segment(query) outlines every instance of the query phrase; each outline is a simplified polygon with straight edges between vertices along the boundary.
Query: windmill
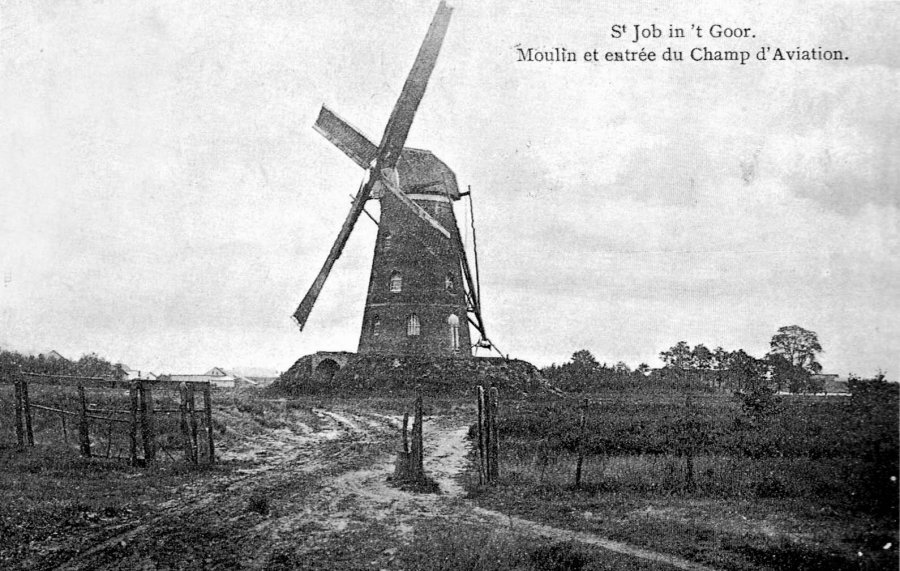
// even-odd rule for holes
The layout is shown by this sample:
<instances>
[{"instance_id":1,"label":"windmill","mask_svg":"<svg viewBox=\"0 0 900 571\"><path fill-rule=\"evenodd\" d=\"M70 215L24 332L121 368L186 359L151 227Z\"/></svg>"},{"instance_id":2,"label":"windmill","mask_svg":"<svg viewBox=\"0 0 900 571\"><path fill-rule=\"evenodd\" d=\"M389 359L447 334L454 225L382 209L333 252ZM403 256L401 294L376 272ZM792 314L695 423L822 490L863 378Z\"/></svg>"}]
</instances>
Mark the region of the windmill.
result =
<instances>
[{"instance_id":1,"label":"windmill","mask_svg":"<svg viewBox=\"0 0 900 571\"><path fill-rule=\"evenodd\" d=\"M302 330L331 270L369 199L381 200L381 212L359 345L359 353L471 356L469 322L481 336L475 346L490 348L482 321L478 287L470 269L451 203L467 194L459 191L453 171L429 151L408 148L404 146L416 111L423 96L447 30L452 9L441 1L384 131L380 144L376 145L348 123L323 106L313 127L367 172L354 198L351 208L321 269L293 316Z\"/></svg>"}]
</instances>

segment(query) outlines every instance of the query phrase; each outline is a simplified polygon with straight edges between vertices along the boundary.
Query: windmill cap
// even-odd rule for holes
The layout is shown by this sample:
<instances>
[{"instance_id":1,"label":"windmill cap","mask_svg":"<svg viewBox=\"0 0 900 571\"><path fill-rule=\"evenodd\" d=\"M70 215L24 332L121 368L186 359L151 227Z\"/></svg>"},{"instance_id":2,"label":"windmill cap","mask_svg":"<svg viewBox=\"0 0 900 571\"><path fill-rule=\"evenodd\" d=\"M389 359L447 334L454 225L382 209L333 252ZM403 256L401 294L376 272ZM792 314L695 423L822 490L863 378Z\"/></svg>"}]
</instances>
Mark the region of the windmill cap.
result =
<instances>
[{"instance_id":1,"label":"windmill cap","mask_svg":"<svg viewBox=\"0 0 900 571\"><path fill-rule=\"evenodd\" d=\"M409 148L403 149L397 168L401 184L401 190L408 194L428 194L447 195L453 200L458 200L460 195L455 174L445 163L429 151Z\"/></svg>"}]
</instances>

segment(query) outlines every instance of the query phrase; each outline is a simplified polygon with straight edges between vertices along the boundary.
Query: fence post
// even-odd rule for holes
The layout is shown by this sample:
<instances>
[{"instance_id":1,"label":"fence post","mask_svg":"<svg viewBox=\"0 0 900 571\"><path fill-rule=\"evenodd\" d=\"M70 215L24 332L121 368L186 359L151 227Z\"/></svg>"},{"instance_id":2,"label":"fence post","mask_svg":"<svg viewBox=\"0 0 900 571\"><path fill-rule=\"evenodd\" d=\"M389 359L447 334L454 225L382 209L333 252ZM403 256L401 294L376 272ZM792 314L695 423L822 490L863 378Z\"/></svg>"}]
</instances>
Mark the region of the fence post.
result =
<instances>
[{"instance_id":1,"label":"fence post","mask_svg":"<svg viewBox=\"0 0 900 571\"><path fill-rule=\"evenodd\" d=\"M423 449L423 407L421 390L417 388L417 397L415 402L414 419L412 434L410 470L411 479L417 482L421 482L424 478Z\"/></svg>"},{"instance_id":2,"label":"fence post","mask_svg":"<svg viewBox=\"0 0 900 571\"><path fill-rule=\"evenodd\" d=\"M30 403L29 390L27 381L21 381L22 387L22 398L25 426L26 444L31 447L35 447L32 423L32 411Z\"/></svg>"},{"instance_id":3,"label":"fence post","mask_svg":"<svg viewBox=\"0 0 900 571\"><path fill-rule=\"evenodd\" d=\"M402 449L404 453L409 453L409 432L408 428L409 422L409 417L408 410L404 412L402 427Z\"/></svg>"},{"instance_id":4,"label":"fence post","mask_svg":"<svg viewBox=\"0 0 900 571\"><path fill-rule=\"evenodd\" d=\"M59 416L60 417L62 433L66 447L68 447L68 436L65 418L65 414L61 412Z\"/></svg>"},{"instance_id":5,"label":"fence post","mask_svg":"<svg viewBox=\"0 0 900 571\"><path fill-rule=\"evenodd\" d=\"M108 422L107 427L107 444L105 457L109 459L111 452L112 440L113 424L112 422ZM117 453L117 459L118 457L118 451Z\"/></svg>"},{"instance_id":6,"label":"fence post","mask_svg":"<svg viewBox=\"0 0 900 571\"><path fill-rule=\"evenodd\" d=\"M144 452L144 457L146 462L151 462L155 460L156 452L155 426L154 409L152 393L152 385L141 381L139 385L141 426L142 430L142 437Z\"/></svg>"},{"instance_id":7,"label":"fence post","mask_svg":"<svg viewBox=\"0 0 900 571\"><path fill-rule=\"evenodd\" d=\"M489 453L488 478L490 482L495 482L499 477L499 439L497 427L497 421L499 404L498 391L496 387L491 387L489 393L489 403L488 408L490 412L489 417L489 431L490 439L489 444L490 448Z\"/></svg>"},{"instance_id":8,"label":"fence post","mask_svg":"<svg viewBox=\"0 0 900 571\"><path fill-rule=\"evenodd\" d=\"M17 451L24 451L25 447L24 421L23 418L24 410L22 394L21 382L17 380L14 383L15 413L15 427L17 443Z\"/></svg>"},{"instance_id":9,"label":"fence post","mask_svg":"<svg viewBox=\"0 0 900 571\"><path fill-rule=\"evenodd\" d=\"M581 488L582 469L584 458L584 437L586 422L586 413L589 403L588 399L584 399L581 409L578 438L576 446L577 452L578 453L575 478L575 488Z\"/></svg>"},{"instance_id":10,"label":"fence post","mask_svg":"<svg viewBox=\"0 0 900 571\"><path fill-rule=\"evenodd\" d=\"M138 434L138 424L139 420L138 416L139 406L139 393L140 381L134 381L131 386L129 391L130 399L130 428L129 432L130 444L130 462L131 466L138 466L138 446L137 442Z\"/></svg>"},{"instance_id":11,"label":"fence post","mask_svg":"<svg viewBox=\"0 0 900 571\"><path fill-rule=\"evenodd\" d=\"M483 441L482 445L484 450L484 460L485 482L489 484L492 482L492 478L490 468L492 451L491 442L493 437L491 433L491 420L490 397L490 393L483 389L481 394L483 413Z\"/></svg>"},{"instance_id":12,"label":"fence post","mask_svg":"<svg viewBox=\"0 0 900 571\"><path fill-rule=\"evenodd\" d=\"M89 423L87 415L87 403L84 385L78 385L77 389L79 397L79 435L80 451L82 456L87 457L91 456L89 433Z\"/></svg>"},{"instance_id":13,"label":"fence post","mask_svg":"<svg viewBox=\"0 0 900 571\"><path fill-rule=\"evenodd\" d=\"M195 388L193 383L188 383L188 406L190 427L191 447L192 452L191 457L194 464L198 464L198 426L196 413Z\"/></svg>"},{"instance_id":14,"label":"fence post","mask_svg":"<svg viewBox=\"0 0 900 571\"><path fill-rule=\"evenodd\" d=\"M191 439L188 417L188 390L187 383L183 382L179 385L180 402L179 406L180 428L182 439L182 447L184 452L185 462L193 462L192 453L193 449Z\"/></svg>"},{"instance_id":15,"label":"fence post","mask_svg":"<svg viewBox=\"0 0 900 571\"><path fill-rule=\"evenodd\" d=\"M211 390L210 385L207 381L203 388L203 395L207 436L208 446L208 464L215 464L214 438L213 434L212 411Z\"/></svg>"},{"instance_id":16,"label":"fence post","mask_svg":"<svg viewBox=\"0 0 900 571\"><path fill-rule=\"evenodd\" d=\"M485 444L486 440L485 411L485 396L483 386L477 385L477 429L478 469L479 484L486 484L486 457L485 459L486 448Z\"/></svg>"}]
</instances>

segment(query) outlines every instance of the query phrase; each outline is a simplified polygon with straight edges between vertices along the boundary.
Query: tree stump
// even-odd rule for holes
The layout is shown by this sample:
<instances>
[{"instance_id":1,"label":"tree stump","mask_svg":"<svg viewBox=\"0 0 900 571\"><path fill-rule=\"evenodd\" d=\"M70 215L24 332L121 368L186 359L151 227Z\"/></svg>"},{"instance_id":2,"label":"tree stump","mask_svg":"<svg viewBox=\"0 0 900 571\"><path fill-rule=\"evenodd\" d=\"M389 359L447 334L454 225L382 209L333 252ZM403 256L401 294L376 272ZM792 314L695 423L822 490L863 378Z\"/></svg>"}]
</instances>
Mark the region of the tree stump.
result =
<instances>
[{"instance_id":1,"label":"tree stump","mask_svg":"<svg viewBox=\"0 0 900 571\"><path fill-rule=\"evenodd\" d=\"M422 426L423 422L423 409L421 392L415 400L412 430L408 438L407 433L409 416L405 413L401 438L402 448L398 450L394 474L394 479L399 482L420 485L427 484L424 469L423 438Z\"/></svg>"}]
</instances>

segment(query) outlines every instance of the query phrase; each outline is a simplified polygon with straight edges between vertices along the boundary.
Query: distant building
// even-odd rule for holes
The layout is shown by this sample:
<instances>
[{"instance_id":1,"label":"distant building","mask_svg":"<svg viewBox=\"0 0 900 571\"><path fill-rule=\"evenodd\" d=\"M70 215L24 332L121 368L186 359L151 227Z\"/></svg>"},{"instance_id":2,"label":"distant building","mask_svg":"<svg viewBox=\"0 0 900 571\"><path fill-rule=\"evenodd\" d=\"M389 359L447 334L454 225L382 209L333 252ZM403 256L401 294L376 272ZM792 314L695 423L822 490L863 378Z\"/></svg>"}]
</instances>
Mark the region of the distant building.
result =
<instances>
[{"instance_id":1,"label":"distant building","mask_svg":"<svg viewBox=\"0 0 900 571\"><path fill-rule=\"evenodd\" d=\"M838 395L845 394L849 395L850 393L847 380L841 380L838 374L811 374L811 380L814 385L821 383L824 393Z\"/></svg>"},{"instance_id":2,"label":"distant building","mask_svg":"<svg viewBox=\"0 0 900 571\"><path fill-rule=\"evenodd\" d=\"M202 374L172 374L160 375L159 380L163 380L175 382L209 382L213 387L225 389L248 387L254 387L258 385L257 381L241 376L235 375L220 367L215 367Z\"/></svg>"},{"instance_id":3,"label":"distant building","mask_svg":"<svg viewBox=\"0 0 900 571\"><path fill-rule=\"evenodd\" d=\"M122 367L125 373L124 380L156 380L158 376L152 372L148 371L135 370L126 365L122 364Z\"/></svg>"},{"instance_id":4,"label":"distant building","mask_svg":"<svg viewBox=\"0 0 900 571\"><path fill-rule=\"evenodd\" d=\"M795 394L825 396L849 396L850 392L848 387L848 383L846 379L841 379L838 374L826 374L820 373L810 375L810 382L811 386L817 387L816 392L808 392L792 393L786 390L779 391L777 394L786 396Z\"/></svg>"}]
</instances>

